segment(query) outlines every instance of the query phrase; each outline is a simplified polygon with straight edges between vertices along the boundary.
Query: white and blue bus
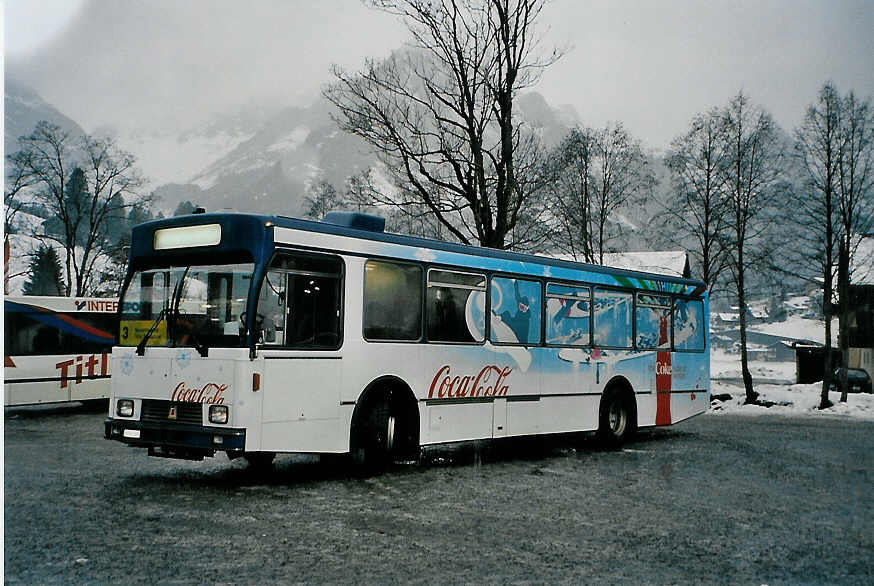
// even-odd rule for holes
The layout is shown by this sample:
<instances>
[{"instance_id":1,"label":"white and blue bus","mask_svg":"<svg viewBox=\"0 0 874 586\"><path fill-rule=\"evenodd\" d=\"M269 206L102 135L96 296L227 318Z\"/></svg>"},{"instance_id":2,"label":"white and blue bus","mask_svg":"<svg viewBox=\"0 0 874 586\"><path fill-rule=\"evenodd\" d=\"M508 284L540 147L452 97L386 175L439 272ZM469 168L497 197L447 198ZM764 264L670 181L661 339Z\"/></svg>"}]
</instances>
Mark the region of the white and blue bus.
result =
<instances>
[{"instance_id":1,"label":"white and blue bus","mask_svg":"<svg viewBox=\"0 0 874 586\"><path fill-rule=\"evenodd\" d=\"M23 297L4 297L4 405L8 407L52 403L101 400L108 399L110 391L109 359L117 329L118 300L110 298L93 298L25 296Z\"/></svg>"},{"instance_id":2,"label":"white and blue bus","mask_svg":"<svg viewBox=\"0 0 874 586\"><path fill-rule=\"evenodd\" d=\"M221 452L267 463L278 453L349 453L367 465L416 456L421 448L441 444L540 434L596 431L608 442L619 443L639 428L673 424L705 411L709 404L708 300L703 282L385 233L381 217L333 211L322 222L247 214L197 214L148 222L133 229L130 261L119 309L119 336L112 353L112 393L105 437L148 449L151 455L195 459Z\"/></svg>"}]
</instances>

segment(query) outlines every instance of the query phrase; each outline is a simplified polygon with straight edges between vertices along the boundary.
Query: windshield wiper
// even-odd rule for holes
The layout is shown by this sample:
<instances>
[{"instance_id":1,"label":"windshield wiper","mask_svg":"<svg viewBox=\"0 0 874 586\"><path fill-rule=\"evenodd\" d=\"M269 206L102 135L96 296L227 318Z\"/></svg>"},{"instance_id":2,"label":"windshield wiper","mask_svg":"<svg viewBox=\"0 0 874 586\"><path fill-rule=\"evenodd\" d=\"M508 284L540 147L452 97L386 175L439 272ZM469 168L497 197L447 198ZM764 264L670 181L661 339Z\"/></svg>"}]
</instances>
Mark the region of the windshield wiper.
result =
<instances>
[{"instance_id":1,"label":"windshield wiper","mask_svg":"<svg viewBox=\"0 0 874 586\"><path fill-rule=\"evenodd\" d=\"M191 267L187 266L176 283L170 299L170 306L172 309L172 313L168 312L168 334L171 341L171 345L175 347L177 334L176 329L176 320L179 314L179 309L183 292L183 283ZM170 318L171 314L173 319Z\"/></svg>"},{"instance_id":2,"label":"windshield wiper","mask_svg":"<svg viewBox=\"0 0 874 586\"><path fill-rule=\"evenodd\" d=\"M194 329L190 333L190 338L192 345L201 357L207 357L209 348L207 344L201 343Z\"/></svg>"},{"instance_id":3,"label":"windshield wiper","mask_svg":"<svg viewBox=\"0 0 874 586\"><path fill-rule=\"evenodd\" d=\"M168 316L169 333L173 348L179 343L180 332L177 330L181 313L179 309L184 291L184 284L187 276L191 269L191 266L187 266L175 286L171 299L172 311ZM202 358L208 356L208 346L200 342L199 338L196 333L196 329L193 324L189 324L190 330L188 334L192 345Z\"/></svg>"},{"instance_id":4,"label":"windshield wiper","mask_svg":"<svg viewBox=\"0 0 874 586\"><path fill-rule=\"evenodd\" d=\"M136 350L137 355L142 356L144 355L146 344L160 323L169 312L170 311L168 307L162 308L151 327L138 344Z\"/></svg>"},{"instance_id":5,"label":"windshield wiper","mask_svg":"<svg viewBox=\"0 0 874 586\"><path fill-rule=\"evenodd\" d=\"M172 347L176 346L179 333L177 329L180 313L179 309L184 288L183 284L188 273L191 267L189 265L184 271L175 285L170 300L170 306L165 307L160 311L151 327L136 347L136 351L138 355L143 356L148 342L162 320L166 318L168 325L168 336L171 341ZM189 335L192 345L199 354L203 357L208 356L208 346L200 341L192 325Z\"/></svg>"}]
</instances>

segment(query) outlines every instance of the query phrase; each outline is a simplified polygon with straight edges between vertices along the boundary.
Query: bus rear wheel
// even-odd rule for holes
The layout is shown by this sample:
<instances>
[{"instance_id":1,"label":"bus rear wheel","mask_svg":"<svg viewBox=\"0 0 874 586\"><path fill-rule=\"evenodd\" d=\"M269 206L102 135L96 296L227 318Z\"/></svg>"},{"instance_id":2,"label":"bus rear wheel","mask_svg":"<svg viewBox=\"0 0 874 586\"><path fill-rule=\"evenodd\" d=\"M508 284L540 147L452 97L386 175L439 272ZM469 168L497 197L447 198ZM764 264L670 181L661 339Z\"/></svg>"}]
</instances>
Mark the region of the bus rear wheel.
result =
<instances>
[{"instance_id":1,"label":"bus rear wheel","mask_svg":"<svg viewBox=\"0 0 874 586\"><path fill-rule=\"evenodd\" d=\"M633 435L636 427L635 415L629 394L620 389L611 389L605 393L602 399L599 411L599 419L598 438L604 447L613 448L621 445Z\"/></svg>"}]
</instances>

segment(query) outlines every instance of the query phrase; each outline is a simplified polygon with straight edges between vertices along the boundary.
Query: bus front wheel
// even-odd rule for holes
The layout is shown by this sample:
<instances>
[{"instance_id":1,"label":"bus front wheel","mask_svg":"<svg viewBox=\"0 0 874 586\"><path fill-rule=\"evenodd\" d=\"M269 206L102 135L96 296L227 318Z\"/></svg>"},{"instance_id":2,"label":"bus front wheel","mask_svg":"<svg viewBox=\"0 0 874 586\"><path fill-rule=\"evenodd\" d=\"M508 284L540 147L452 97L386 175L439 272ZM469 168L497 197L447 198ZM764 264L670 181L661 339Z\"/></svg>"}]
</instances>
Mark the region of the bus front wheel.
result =
<instances>
[{"instance_id":1,"label":"bus front wheel","mask_svg":"<svg viewBox=\"0 0 874 586\"><path fill-rule=\"evenodd\" d=\"M356 427L355 441L352 452L353 460L359 468L368 473L380 472L386 468L392 459L397 439L396 429L397 421L395 416L391 411L389 401L381 400L371 407Z\"/></svg>"},{"instance_id":2,"label":"bus front wheel","mask_svg":"<svg viewBox=\"0 0 874 586\"><path fill-rule=\"evenodd\" d=\"M271 465L275 457L275 453L271 452L245 452L244 457L251 469L256 470L267 470Z\"/></svg>"}]
</instances>

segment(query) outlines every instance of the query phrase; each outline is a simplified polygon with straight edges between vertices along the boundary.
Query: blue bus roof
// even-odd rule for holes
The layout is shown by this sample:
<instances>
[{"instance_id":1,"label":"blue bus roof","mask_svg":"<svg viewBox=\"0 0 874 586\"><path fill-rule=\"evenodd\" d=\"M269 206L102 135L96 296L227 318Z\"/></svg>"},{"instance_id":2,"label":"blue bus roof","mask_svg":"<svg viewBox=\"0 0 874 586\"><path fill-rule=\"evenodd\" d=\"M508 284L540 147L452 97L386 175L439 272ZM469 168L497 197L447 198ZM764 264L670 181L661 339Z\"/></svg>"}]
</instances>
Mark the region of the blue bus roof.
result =
<instances>
[{"instance_id":1,"label":"blue bus roof","mask_svg":"<svg viewBox=\"0 0 874 586\"><path fill-rule=\"evenodd\" d=\"M542 256L447 242L411 236L359 229L326 222L287 217L240 213L203 213L153 220L133 227L130 261L130 269L135 270L150 267L169 266L186 258L186 264L208 263L219 257L224 262L266 262L274 250L272 226L306 231L469 255L550 266L630 278L642 278L691 286L703 293L707 285L699 280L563 260ZM156 230L176 227L193 226L202 224L218 224L222 226L222 239L220 244L206 247L154 250L154 235Z\"/></svg>"}]
</instances>

